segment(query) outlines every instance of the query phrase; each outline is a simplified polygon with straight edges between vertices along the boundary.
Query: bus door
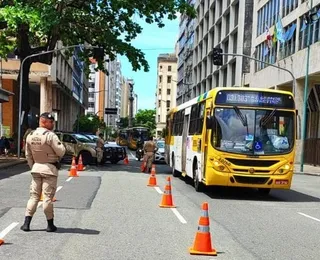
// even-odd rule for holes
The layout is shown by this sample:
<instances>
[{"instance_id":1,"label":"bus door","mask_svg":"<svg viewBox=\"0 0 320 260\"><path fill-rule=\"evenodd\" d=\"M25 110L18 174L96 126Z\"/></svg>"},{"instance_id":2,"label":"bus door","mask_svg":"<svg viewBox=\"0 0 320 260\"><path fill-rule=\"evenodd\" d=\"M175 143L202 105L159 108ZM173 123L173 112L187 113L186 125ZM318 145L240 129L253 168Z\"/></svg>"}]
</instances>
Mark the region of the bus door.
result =
<instances>
[{"instance_id":1,"label":"bus door","mask_svg":"<svg viewBox=\"0 0 320 260\"><path fill-rule=\"evenodd\" d=\"M186 169L187 146L186 142L187 140L189 125L189 114L184 116L183 130L182 137L182 161L181 159L182 166L181 168L183 173L184 171L185 173Z\"/></svg>"},{"instance_id":2,"label":"bus door","mask_svg":"<svg viewBox=\"0 0 320 260\"><path fill-rule=\"evenodd\" d=\"M208 147L210 140L209 136L209 131L207 128L205 123L203 122L206 122L206 117L209 116L210 116L211 110L210 108L206 108L203 115L203 119L202 138L202 145L201 150L202 148L202 154L201 158L202 164L203 177L205 180L206 174L206 165L208 153Z\"/></svg>"}]
</instances>

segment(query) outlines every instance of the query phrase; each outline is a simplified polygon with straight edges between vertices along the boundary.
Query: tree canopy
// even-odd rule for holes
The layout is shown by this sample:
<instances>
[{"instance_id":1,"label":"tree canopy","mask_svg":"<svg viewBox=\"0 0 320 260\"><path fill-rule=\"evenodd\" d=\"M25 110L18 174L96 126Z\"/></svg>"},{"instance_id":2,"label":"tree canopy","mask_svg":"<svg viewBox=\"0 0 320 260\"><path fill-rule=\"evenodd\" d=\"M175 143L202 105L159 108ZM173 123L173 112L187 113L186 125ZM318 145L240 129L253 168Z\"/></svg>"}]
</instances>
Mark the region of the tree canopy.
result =
<instances>
[{"instance_id":1,"label":"tree canopy","mask_svg":"<svg viewBox=\"0 0 320 260\"><path fill-rule=\"evenodd\" d=\"M155 119L156 113L155 109L139 109L135 116L134 125L137 126L143 126L147 127L152 131L154 131L156 128L156 123Z\"/></svg>"},{"instance_id":2,"label":"tree canopy","mask_svg":"<svg viewBox=\"0 0 320 260\"><path fill-rule=\"evenodd\" d=\"M146 0L142 1L132 0L17 0L5 0L0 2L0 56L4 58L10 53L14 52L22 61L26 56L54 49L58 41L62 41L64 46L68 46L86 43L95 46L101 46L112 61L117 54L125 55L131 63L134 71L141 69L148 71L149 67L142 51L134 47L131 43L142 31L142 27L136 22L135 17L144 18L147 23L156 23L160 28L164 26L163 18L175 19L178 12L185 13L191 17L195 16L195 9L188 4L186 0ZM51 65L53 54L48 54L34 57L25 62L23 82L23 108L26 120L29 110L29 84L28 77L31 64L37 62ZM94 56L93 50L86 48L80 56L88 69L89 57ZM98 69L103 70L103 59L98 59Z\"/></svg>"},{"instance_id":3,"label":"tree canopy","mask_svg":"<svg viewBox=\"0 0 320 260\"><path fill-rule=\"evenodd\" d=\"M79 117L79 132L82 132L96 134L96 133L98 129L103 130L106 128L106 125L102 119L101 121L97 115L83 115ZM73 130L76 131L77 131L78 125L78 118L73 125Z\"/></svg>"}]
</instances>

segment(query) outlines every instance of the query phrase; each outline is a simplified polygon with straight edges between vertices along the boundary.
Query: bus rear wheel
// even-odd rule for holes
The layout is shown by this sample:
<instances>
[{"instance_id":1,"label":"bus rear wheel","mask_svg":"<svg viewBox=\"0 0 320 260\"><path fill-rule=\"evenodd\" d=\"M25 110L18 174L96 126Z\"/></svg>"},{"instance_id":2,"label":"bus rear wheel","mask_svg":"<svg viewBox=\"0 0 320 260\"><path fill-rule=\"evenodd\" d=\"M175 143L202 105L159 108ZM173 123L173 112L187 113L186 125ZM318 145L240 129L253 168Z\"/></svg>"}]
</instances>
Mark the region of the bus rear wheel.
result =
<instances>
[{"instance_id":1,"label":"bus rear wheel","mask_svg":"<svg viewBox=\"0 0 320 260\"><path fill-rule=\"evenodd\" d=\"M203 187L201 181L200 183L199 178L198 167L197 162L194 162L193 167L193 177L194 187L197 192L199 192L203 191Z\"/></svg>"},{"instance_id":2,"label":"bus rear wheel","mask_svg":"<svg viewBox=\"0 0 320 260\"><path fill-rule=\"evenodd\" d=\"M179 177L179 175L180 175L178 171L175 170L175 159L173 155L172 157L172 175L175 177Z\"/></svg>"}]
</instances>

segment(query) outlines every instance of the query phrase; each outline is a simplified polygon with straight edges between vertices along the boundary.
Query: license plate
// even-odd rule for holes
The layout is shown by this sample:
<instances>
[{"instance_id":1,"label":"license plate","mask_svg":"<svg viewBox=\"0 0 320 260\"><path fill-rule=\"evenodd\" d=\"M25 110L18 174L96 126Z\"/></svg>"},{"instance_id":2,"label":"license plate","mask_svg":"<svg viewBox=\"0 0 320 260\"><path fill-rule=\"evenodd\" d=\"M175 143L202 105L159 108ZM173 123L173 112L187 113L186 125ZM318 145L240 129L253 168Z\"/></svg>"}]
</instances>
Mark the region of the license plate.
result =
<instances>
[{"instance_id":1,"label":"license plate","mask_svg":"<svg viewBox=\"0 0 320 260\"><path fill-rule=\"evenodd\" d=\"M287 180L276 180L275 183L277 185L286 185L290 182Z\"/></svg>"}]
</instances>

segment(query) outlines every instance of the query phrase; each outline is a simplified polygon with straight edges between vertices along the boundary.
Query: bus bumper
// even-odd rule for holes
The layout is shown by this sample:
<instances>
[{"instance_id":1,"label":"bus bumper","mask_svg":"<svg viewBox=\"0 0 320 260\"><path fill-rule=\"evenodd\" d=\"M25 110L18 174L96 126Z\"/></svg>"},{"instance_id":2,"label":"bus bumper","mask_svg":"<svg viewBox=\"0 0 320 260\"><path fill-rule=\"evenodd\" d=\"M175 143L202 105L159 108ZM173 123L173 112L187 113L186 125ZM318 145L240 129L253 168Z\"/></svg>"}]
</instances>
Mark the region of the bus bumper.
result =
<instances>
[{"instance_id":1,"label":"bus bumper","mask_svg":"<svg viewBox=\"0 0 320 260\"><path fill-rule=\"evenodd\" d=\"M214 185L220 186L243 187L260 188L283 189L290 189L292 181L293 171L286 173L288 174L278 175L268 175L246 174L240 174L221 172L216 172L207 176L206 175L205 185L209 186Z\"/></svg>"}]
</instances>

